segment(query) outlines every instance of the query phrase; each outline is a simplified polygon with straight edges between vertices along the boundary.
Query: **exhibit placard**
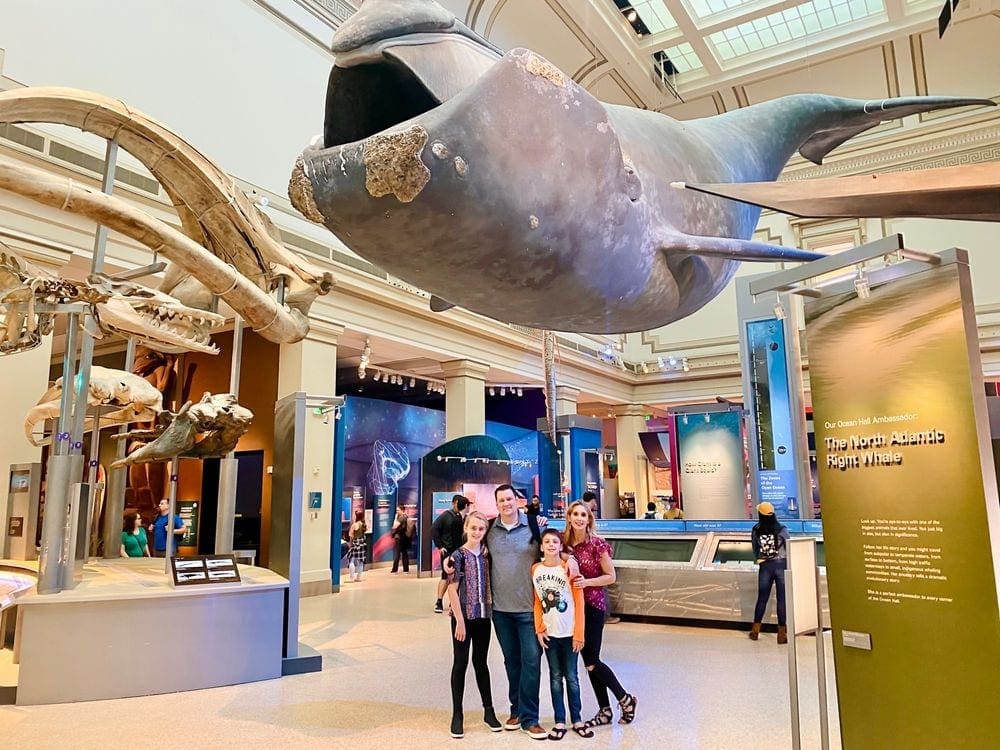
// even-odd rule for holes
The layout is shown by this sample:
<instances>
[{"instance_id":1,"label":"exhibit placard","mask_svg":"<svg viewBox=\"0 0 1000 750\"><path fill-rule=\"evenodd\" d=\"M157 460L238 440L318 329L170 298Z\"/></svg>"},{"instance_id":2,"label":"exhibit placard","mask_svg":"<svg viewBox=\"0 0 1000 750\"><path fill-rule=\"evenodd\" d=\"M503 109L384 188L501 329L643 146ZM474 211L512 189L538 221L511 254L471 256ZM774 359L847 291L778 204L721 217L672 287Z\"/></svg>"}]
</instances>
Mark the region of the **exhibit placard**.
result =
<instances>
[{"instance_id":1,"label":"exhibit placard","mask_svg":"<svg viewBox=\"0 0 1000 750\"><path fill-rule=\"evenodd\" d=\"M241 579L234 555L230 554L221 554L190 557L170 557L171 581L174 586L181 586L228 583L239 583Z\"/></svg>"},{"instance_id":2,"label":"exhibit placard","mask_svg":"<svg viewBox=\"0 0 1000 750\"><path fill-rule=\"evenodd\" d=\"M953 251L952 261L872 288L869 299L860 298L853 291L808 302L805 308L810 377L823 510L823 527L843 748L887 748L993 747L1000 736L1000 695L995 684L1000 668L1000 626L991 529L997 530L997 502L969 272L962 251Z\"/></svg>"},{"instance_id":3,"label":"exhibit placard","mask_svg":"<svg viewBox=\"0 0 1000 750\"><path fill-rule=\"evenodd\" d=\"M677 420L680 483L685 519L747 519L746 490L746 470L740 413L734 411L711 413L693 413L678 415Z\"/></svg>"}]
</instances>

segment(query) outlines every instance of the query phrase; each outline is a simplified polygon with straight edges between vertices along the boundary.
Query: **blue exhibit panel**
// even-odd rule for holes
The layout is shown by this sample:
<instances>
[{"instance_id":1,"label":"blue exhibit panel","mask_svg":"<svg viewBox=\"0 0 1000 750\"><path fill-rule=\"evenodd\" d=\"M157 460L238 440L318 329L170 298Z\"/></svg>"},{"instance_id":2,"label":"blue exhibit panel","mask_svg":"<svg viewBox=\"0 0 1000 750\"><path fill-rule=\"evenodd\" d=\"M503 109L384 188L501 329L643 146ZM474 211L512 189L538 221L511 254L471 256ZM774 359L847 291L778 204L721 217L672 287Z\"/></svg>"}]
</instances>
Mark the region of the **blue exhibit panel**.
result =
<instances>
[{"instance_id":1,"label":"blue exhibit panel","mask_svg":"<svg viewBox=\"0 0 1000 750\"><path fill-rule=\"evenodd\" d=\"M785 343L784 321L774 318L747 322L747 332L752 400L750 406L755 417L756 433L753 437L756 442L758 457L757 475L759 499L773 504L779 518L798 516L799 503L793 442L793 428Z\"/></svg>"},{"instance_id":2,"label":"blue exhibit panel","mask_svg":"<svg viewBox=\"0 0 1000 750\"><path fill-rule=\"evenodd\" d=\"M569 444L571 456L571 493L570 502L579 499L588 488L588 479L597 480L597 489L593 490L600 499L599 478L588 477L588 468L581 452L587 450L597 450L601 449L602 436L600 431L581 428L569 428Z\"/></svg>"},{"instance_id":3,"label":"blue exhibit panel","mask_svg":"<svg viewBox=\"0 0 1000 750\"><path fill-rule=\"evenodd\" d=\"M734 532L749 533L757 522L746 520L682 520L598 519L596 523L596 531L602 535L620 533L681 533ZM790 534L800 534L823 535L822 521L781 520L782 524L786 526ZM550 519L547 526L559 530L564 529L565 523L563 519Z\"/></svg>"}]
</instances>

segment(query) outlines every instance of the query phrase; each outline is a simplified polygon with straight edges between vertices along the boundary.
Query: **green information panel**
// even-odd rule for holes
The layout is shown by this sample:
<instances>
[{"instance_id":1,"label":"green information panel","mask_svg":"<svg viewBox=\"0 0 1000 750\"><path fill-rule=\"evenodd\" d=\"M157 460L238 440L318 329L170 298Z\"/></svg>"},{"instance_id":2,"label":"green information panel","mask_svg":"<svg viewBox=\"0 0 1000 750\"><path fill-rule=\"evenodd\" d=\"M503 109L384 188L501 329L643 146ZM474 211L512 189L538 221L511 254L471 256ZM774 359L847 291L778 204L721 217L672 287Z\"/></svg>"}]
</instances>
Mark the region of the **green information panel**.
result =
<instances>
[{"instance_id":1,"label":"green information panel","mask_svg":"<svg viewBox=\"0 0 1000 750\"><path fill-rule=\"evenodd\" d=\"M867 300L848 294L811 301L806 306L808 351L842 739L844 750L863 748L984 748L1000 746L1000 626L990 527L997 528L997 501L985 414L985 399L967 267L959 250L959 260L874 288Z\"/></svg>"},{"instance_id":2,"label":"green information panel","mask_svg":"<svg viewBox=\"0 0 1000 750\"><path fill-rule=\"evenodd\" d=\"M197 547L198 543L199 509L200 501L184 501L177 501L177 513L185 523L186 529L185 534L177 539L177 547Z\"/></svg>"}]
</instances>

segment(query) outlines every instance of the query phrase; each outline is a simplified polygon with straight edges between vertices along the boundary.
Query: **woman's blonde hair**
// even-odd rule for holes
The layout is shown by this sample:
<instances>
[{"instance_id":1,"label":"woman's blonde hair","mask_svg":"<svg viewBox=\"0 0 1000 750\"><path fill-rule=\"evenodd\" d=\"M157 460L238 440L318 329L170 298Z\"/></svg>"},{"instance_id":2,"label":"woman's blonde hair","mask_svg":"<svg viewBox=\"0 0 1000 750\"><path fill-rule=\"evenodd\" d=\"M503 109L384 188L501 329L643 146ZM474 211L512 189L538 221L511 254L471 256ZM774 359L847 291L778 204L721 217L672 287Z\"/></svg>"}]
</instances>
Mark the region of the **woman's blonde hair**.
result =
<instances>
[{"instance_id":1,"label":"woman's blonde hair","mask_svg":"<svg viewBox=\"0 0 1000 750\"><path fill-rule=\"evenodd\" d=\"M574 532L569 519L576 508L582 508L587 512L588 520L585 539L580 541L585 541L591 537L596 536L595 527L596 520L594 515L588 504L581 501L576 501L569 506L565 514L565 525L563 537L563 542L564 548L573 547L573 542L572 537Z\"/></svg>"}]
</instances>

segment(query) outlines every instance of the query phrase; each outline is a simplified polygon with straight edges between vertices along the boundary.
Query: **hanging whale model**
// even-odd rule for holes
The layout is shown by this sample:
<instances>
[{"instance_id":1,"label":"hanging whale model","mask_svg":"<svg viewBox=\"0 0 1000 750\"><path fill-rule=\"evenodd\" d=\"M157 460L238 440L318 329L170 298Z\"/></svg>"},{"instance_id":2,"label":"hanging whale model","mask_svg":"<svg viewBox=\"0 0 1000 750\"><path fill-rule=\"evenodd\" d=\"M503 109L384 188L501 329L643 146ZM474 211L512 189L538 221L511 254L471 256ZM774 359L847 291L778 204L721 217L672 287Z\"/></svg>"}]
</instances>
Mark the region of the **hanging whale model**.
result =
<instances>
[{"instance_id":1,"label":"hanging whale model","mask_svg":"<svg viewBox=\"0 0 1000 750\"><path fill-rule=\"evenodd\" d=\"M309 219L324 224L356 253L401 279L431 293L433 310L458 305L501 321L551 330L609 334L651 329L685 317L715 298L733 276L740 261L804 261L819 257L812 252L750 242L761 208L698 192L673 189L671 183L733 183L773 181L796 150L816 164L836 146L883 121L946 107L993 104L988 100L947 97L917 97L868 102L821 95L791 95L710 118L681 122L659 113L601 103L552 64L528 49L515 49L504 55L433 0L369 0L334 35L335 62L329 81L323 143L307 148L294 169L289 190L294 205Z\"/></svg>"}]
</instances>

